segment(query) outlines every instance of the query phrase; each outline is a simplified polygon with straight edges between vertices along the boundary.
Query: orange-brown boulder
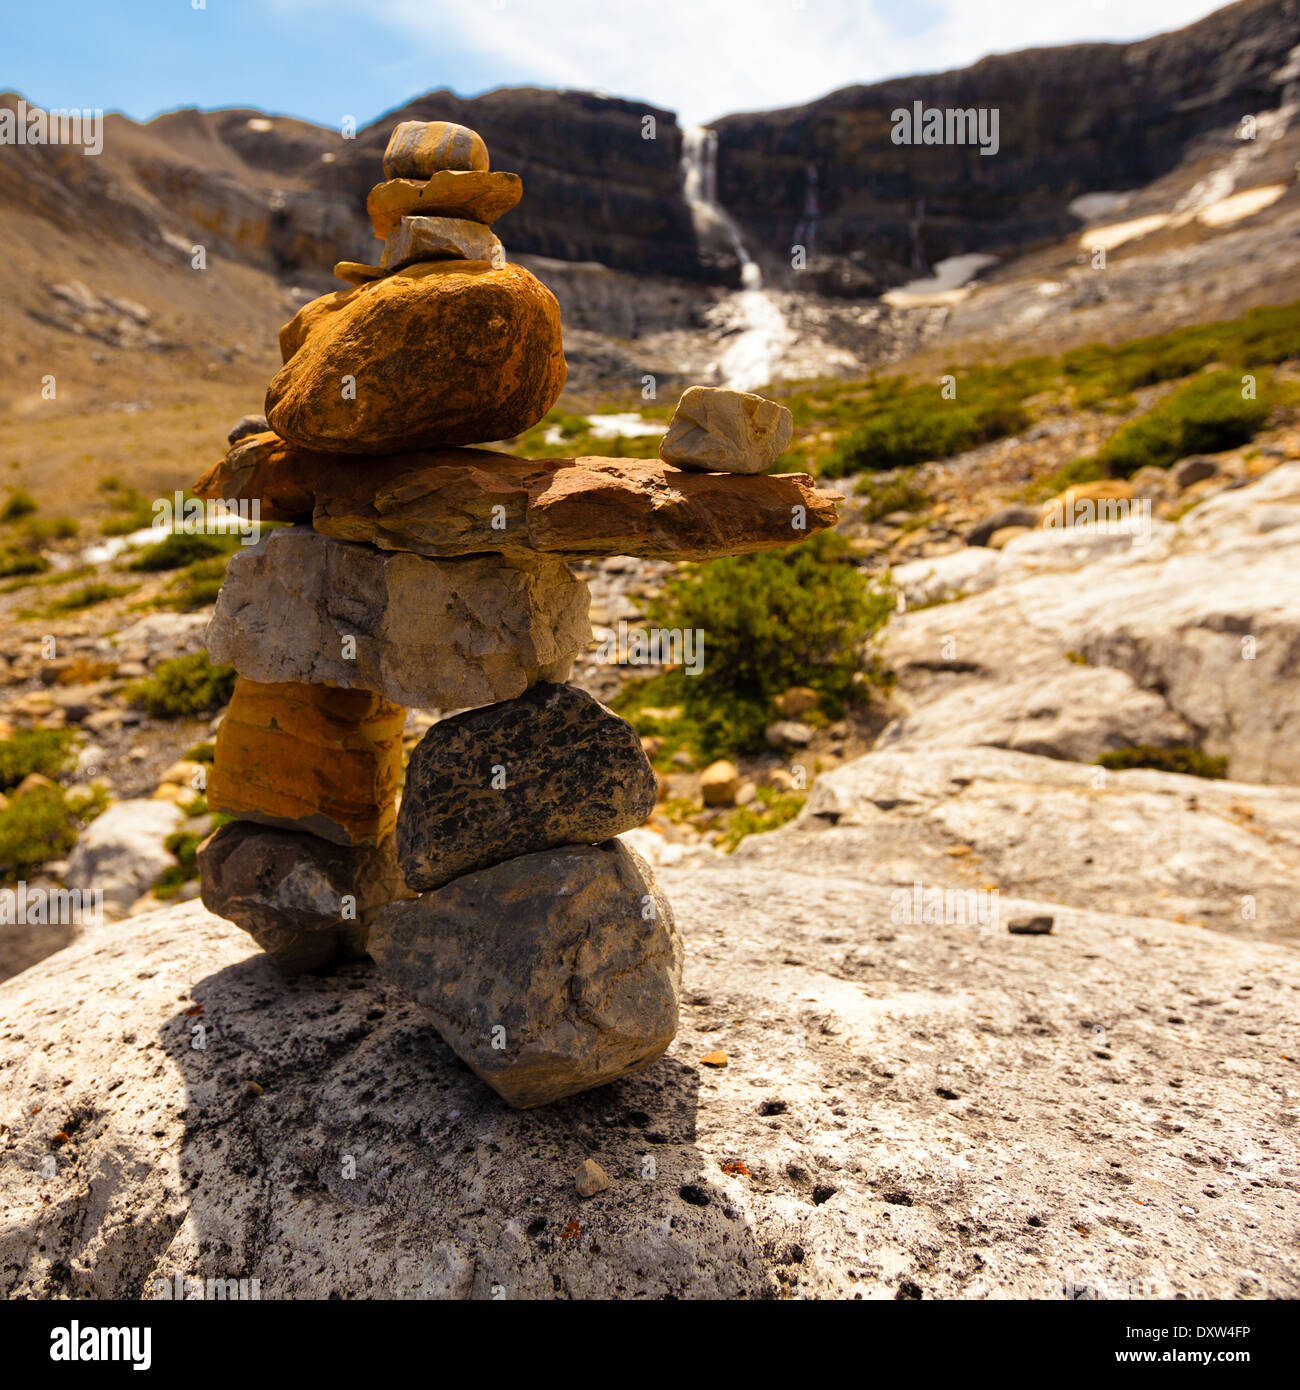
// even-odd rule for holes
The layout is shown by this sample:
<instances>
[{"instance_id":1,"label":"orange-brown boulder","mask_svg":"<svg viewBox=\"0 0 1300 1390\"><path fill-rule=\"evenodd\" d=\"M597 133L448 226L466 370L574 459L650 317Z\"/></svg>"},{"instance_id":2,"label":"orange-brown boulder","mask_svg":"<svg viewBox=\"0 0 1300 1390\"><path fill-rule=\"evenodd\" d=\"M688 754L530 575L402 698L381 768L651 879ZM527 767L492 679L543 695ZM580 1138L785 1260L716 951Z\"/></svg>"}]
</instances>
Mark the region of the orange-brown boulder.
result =
<instances>
[{"instance_id":1,"label":"orange-brown boulder","mask_svg":"<svg viewBox=\"0 0 1300 1390\"><path fill-rule=\"evenodd\" d=\"M321 469L332 458L289 446L273 432L263 432L243 437L193 484L193 495L206 500L258 501L261 521L294 521L309 518L315 503L315 488Z\"/></svg>"},{"instance_id":2,"label":"orange-brown boulder","mask_svg":"<svg viewBox=\"0 0 1300 1390\"><path fill-rule=\"evenodd\" d=\"M495 267L480 261L422 262L346 293L341 303L307 306L282 333L282 347L301 341L267 388L266 417L277 435L304 448L351 454L387 454L432 447L488 442L512 437L536 424L558 399L566 378L558 303L548 289L522 267L512 264ZM314 317L296 332L295 324L313 309Z\"/></svg>"},{"instance_id":3,"label":"orange-brown boulder","mask_svg":"<svg viewBox=\"0 0 1300 1390\"><path fill-rule=\"evenodd\" d=\"M519 176L513 173L452 170L441 170L426 180L399 178L377 184L367 197L366 208L377 238L386 239L406 215L442 215L463 218L490 225L519 203L523 189Z\"/></svg>"},{"instance_id":4,"label":"orange-brown boulder","mask_svg":"<svg viewBox=\"0 0 1300 1390\"><path fill-rule=\"evenodd\" d=\"M580 458L526 459L482 449L461 448L372 458L362 464L333 455L298 450L270 436L258 436L244 453L234 449L199 481L196 495L233 501L259 499L266 519L311 518L314 529L330 537L438 557L536 552L574 556L627 555L695 561L791 544L836 524L839 493L819 489L806 473L744 476L679 470L658 459Z\"/></svg>"},{"instance_id":5,"label":"orange-brown boulder","mask_svg":"<svg viewBox=\"0 0 1300 1390\"><path fill-rule=\"evenodd\" d=\"M210 808L242 819L310 833L340 845L376 845L392 832L396 821L396 795L401 768L401 736L406 710L370 691L293 683L259 683L240 677L219 730L206 797Z\"/></svg>"},{"instance_id":6,"label":"orange-brown boulder","mask_svg":"<svg viewBox=\"0 0 1300 1390\"><path fill-rule=\"evenodd\" d=\"M302 307L294 317L279 330L278 340L283 363L287 363L298 350L311 332L329 315L343 308L356 293L356 287L330 292L311 301Z\"/></svg>"}]
</instances>

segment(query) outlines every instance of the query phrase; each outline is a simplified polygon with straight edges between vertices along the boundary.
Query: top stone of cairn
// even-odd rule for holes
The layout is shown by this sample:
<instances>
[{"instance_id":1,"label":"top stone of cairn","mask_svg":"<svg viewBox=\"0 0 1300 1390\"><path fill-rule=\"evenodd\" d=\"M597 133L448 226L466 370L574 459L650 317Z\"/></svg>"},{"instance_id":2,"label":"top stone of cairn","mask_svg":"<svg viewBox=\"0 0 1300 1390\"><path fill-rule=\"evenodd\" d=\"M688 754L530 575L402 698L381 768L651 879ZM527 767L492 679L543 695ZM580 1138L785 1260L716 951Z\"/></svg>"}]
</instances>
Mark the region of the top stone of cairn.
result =
<instances>
[{"instance_id":1,"label":"top stone of cairn","mask_svg":"<svg viewBox=\"0 0 1300 1390\"><path fill-rule=\"evenodd\" d=\"M383 170L386 178L429 178L443 170L488 172L490 166L488 150L481 136L468 128L455 123L406 121L399 124L392 133L383 158Z\"/></svg>"}]
</instances>

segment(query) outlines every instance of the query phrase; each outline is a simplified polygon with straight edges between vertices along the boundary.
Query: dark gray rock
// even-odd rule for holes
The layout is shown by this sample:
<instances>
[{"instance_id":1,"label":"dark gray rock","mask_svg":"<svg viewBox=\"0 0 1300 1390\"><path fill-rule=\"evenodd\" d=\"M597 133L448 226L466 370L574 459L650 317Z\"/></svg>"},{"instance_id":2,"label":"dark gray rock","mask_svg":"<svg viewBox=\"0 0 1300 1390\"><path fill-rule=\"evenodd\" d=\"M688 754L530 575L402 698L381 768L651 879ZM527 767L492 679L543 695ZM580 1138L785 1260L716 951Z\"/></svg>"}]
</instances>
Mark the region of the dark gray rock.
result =
<instances>
[{"instance_id":1,"label":"dark gray rock","mask_svg":"<svg viewBox=\"0 0 1300 1390\"><path fill-rule=\"evenodd\" d=\"M232 446L245 437L250 435L267 432L270 427L264 415L249 414L241 417L232 428L227 436L228 444Z\"/></svg>"},{"instance_id":2,"label":"dark gray rock","mask_svg":"<svg viewBox=\"0 0 1300 1390\"><path fill-rule=\"evenodd\" d=\"M450 717L431 727L411 755L397 826L398 856L408 884L419 891L433 889L471 871L559 845L600 842L641 824L653 811L657 794L656 778L633 728L583 691L567 685L541 683L516 698Z\"/></svg>"},{"instance_id":3,"label":"dark gray rock","mask_svg":"<svg viewBox=\"0 0 1300 1390\"><path fill-rule=\"evenodd\" d=\"M965 539L968 546L986 546L991 538L998 530L1012 526L1036 527L1041 519L1041 511L1036 508L1012 505L1004 508L981 521L969 531Z\"/></svg>"},{"instance_id":4,"label":"dark gray rock","mask_svg":"<svg viewBox=\"0 0 1300 1390\"><path fill-rule=\"evenodd\" d=\"M1172 470L1174 480L1179 488L1185 488L1195 483L1214 476L1219 472L1219 465L1214 459L1200 456L1191 456L1176 464Z\"/></svg>"},{"instance_id":5,"label":"dark gray rock","mask_svg":"<svg viewBox=\"0 0 1300 1390\"><path fill-rule=\"evenodd\" d=\"M311 835L237 820L220 828L198 848L203 906L246 930L286 974L297 974L365 954L367 928L376 911L395 899L409 896L398 869L392 835L376 847L354 848L334 844Z\"/></svg>"},{"instance_id":6,"label":"dark gray rock","mask_svg":"<svg viewBox=\"0 0 1300 1390\"><path fill-rule=\"evenodd\" d=\"M370 949L383 975L429 1011L440 1034L457 1055L513 1107L530 1108L607 1083L648 1066L666 1050L677 1031L682 949L671 911L645 861L617 840L597 846L572 846L519 857L458 879L438 890L382 910L371 929Z\"/></svg>"},{"instance_id":7,"label":"dark gray rock","mask_svg":"<svg viewBox=\"0 0 1300 1390\"><path fill-rule=\"evenodd\" d=\"M1055 919L1050 915L1035 915L1013 919L1008 922L1008 930L1010 934L1025 935L1039 935L1052 933Z\"/></svg>"}]
</instances>

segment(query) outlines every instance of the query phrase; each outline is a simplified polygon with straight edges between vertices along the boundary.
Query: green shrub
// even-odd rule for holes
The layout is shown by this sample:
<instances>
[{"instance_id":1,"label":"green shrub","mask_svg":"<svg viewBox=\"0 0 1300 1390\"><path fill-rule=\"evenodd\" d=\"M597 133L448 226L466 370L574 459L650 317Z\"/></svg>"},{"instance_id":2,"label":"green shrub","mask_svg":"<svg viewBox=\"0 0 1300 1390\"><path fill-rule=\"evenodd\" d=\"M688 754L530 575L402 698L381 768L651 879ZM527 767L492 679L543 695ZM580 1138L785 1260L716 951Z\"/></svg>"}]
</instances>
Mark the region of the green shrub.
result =
<instances>
[{"instance_id":1,"label":"green shrub","mask_svg":"<svg viewBox=\"0 0 1300 1390\"><path fill-rule=\"evenodd\" d=\"M1024 428L1031 417L1017 400L995 399L966 405L963 400L944 400L933 386L910 392L893 404L884 404L877 415L842 439L821 470L830 479L863 469L883 470L911 466L930 460L943 459Z\"/></svg>"},{"instance_id":2,"label":"green shrub","mask_svg":"<svg viewBox=\"0 0 1300 1390\"><path fill-rule=\"evenodd\" d=\"M159 541L145 548L131 563L129 568L134 571L154 572L181 568L217 556L228 556L240 546L238 535L189 534L180 532L169 532Z\"/></svg>"},{"instance_id":3,"label":"green shrub","mask_svg":"<svg viewBox=\"0 0 1300 1390\"><path fill-rule=\"evenodd\" d=\"M130 703L145 710L155 718L180 718L209 712L227 703L233 690L236 674L233 668L213 665L204 651L161 662L152 676L134 684L127 692Z\"/></svg>"},{"instance_id":4,"label":"green shrub","mask_svg":"<svg viewBox=\"0 0 1300 1390\"><path fill-rule=\"evenodd\" d=\"M214 762L215 754L215 744L211 741L203 741L194 745L184 753L183 758L188 761L210 763Z\"/></svg>"},{"instance_id":5,"label":"green shrub","mask_svg":"<svg viewBox=\"0 0 1300 1390\"><path fill-rule=\"evenodd\" d=\"M214 603L223 581L230 555L223 555L189 564L174 583L168 601L170 607L183 611L190 611Z\"/></svg>"},{"instance_id":6,"label":"green shrub","mask_svg":"<svg viewBox=\"0 0 1300 1390\"><path fill-rule=\"evenodd\" d=\"M3 549L0 553L0 577L5 578L17 576L42 574L50 568L50 563L43 555L33 551L26 552Z\"/></svg>"},{"instance_id":7,"label":"green shrub","mask_svg":"<svg viewBox=\"0 0 1300 1390\"><path fill-rule=\"evenodd\" d=\"M176 858L177 863L166 868L152 886L151 891L153 896L159 899L168 900L174 897L185 883L198 877L196 851L203 837L193 832L181 830L168 835L164 841L164 846Z\"/></svg>"},{"instance_id":8,"label":"green shrub","mask_svg":"<svg viewBox=\"0 0 1300 1390\"><path fill-rule=\"evenodd\" d=\"M16 729L11 738L0 741L0 792L8 792L30 774L37 773L49 777L56 777L71 765L77 734L73 729Z\"/></svg>"},{"instance_id":9,"label":"green shrub","mask_svg":"<svg viewBox=\"0 0 1300 1390\"><path fill-rule=\"evenodd\" d=\"M101 534L108 536L124 535L152 527L155 518L152 504L135 489L111 492L111 503L116 513L101 523Z\"/></svg>"},{"instance_id":10,"label":"green shrub","mask_svg":"<svg viewBox=\"0 0 1300 1390\"><path fill-rule=\"evenodd\" d=\"M897 477L879 481L865 474L857 482L853 492L868 499L864 506L862 516L864 521L871 522L898 511L916 512L925 508L930 500L923 488L902 477Z\"/></svg>"},{"instance_id":11,"label":"green shrub","mask_svg":"<svg viewBox=\"0 0 1300 1390\"><path fill-rule=\"evenodd\" d=\"M1073 461L1063 466L1050 475L1026 485L1020 492L1021 499L1030 502L1042 501L1055 496L1072 486L1099 480L1106 476L1106 470L1095 457L1085 457Z\"/></svg>"},{"instance_id":12,"label":"green shrub","mask_svg":"<svg viewBox=\"0 0 1300 1390\"><path fill-rule=\"evenodd\" d=\"M762 786L757 789L757 803L738 808L728 818L718 846L725 852L731 853L747 835L766 832L778 828L796 817L806 801L806 794L801 792L783 793L772 787Z\"/></svg>"},{"instance_id":13,"label":"green shrub","mask_svg":"<svg viewBox=\"0 0 1300 1390\"><path fill-rule=\"evenodd\" d=\"M1143 768L1213 779L1226 779L1228 762L1227 757L1212 757L1195 747L1179 745L1171 746L1156 746L1143 744L1105 752L1097 760L1098 764L1112 770Z\"/></svg>"},{"instance_id":14,"label":"green shrub","mask_svg":"<svg viewBox=\"0 0 1300 1390\"><path fill-rule=\"evenodd\" d=\"M12 491L0 509L0 522L11 523L29 515L37 510L37 505L30 493L21 488Z\"/></svg>"},{"instance_id":15,"label":"green shrub","mask_svg":"<svg viewBox=\"0 0 1300 1390\"><path fill-rule=\"evenodd\" d=\"M81 610L97 604L132 592L133 586L114 585L106 582L98 582L89 584L58 597L46 605L45 614L52 616Z\"/></svg>"},{"instance_id":16,"label":"green shrub","mask_svg":"<svg viewBox=\"0 0 1300 1390\"><path fill-rule=\"evenodd\" d=\"M649 621L662 628L703 631L703 670L694 676L680 668L629 683L614 707L634 712L647 705L682 707L680 721L633 720L644 733L661 732L677 746L691 746L704 757L761 747L764 727L774 719L773 699L792 685L808 685L818 691L827 714L838 714L852 691L852 677L861 668L864 643L886 622L893 606L889 591L872 588L854 565L847 541L831 532L783 549L725 558L680 570L650 607Z\"/></svg>"},{"instance_id":17,"label":"green shrub","mask_svg":"<svg viewBox=\"0 0 1300 1390\"><path fill-rule=\"evenodd\" d=\"M100 788L85 796L67 796L59 786L36 787L0 811L0 876L22 877L50 860L65 857L75 844L79 829L107 805L107 794Z\"/></svg>"},{"instance_id":18,"label":"green shrub","mask_svg":"<svg viewBox=\"0 0 1300 1390\"><path fill-rule=\"evenodd\" d=\"M29 547L37 546L48 541L72 539L79 534L79 524L75 519L68 517L30 518L25 520L21 529Z\"/></svg>"},{"instance_id":19,"label":"green shrub","mask_svg":"<svg viewBox=\"0 0 1300 1390\"><path fill-rule=\"evenodd\" d=\"M1224 451L1249 441L1264 424L1271 409L1271 395L1261 379L1258 399L1243 399L1240 373L1224 371L1198 377L1178 388L1160 404L1121 428L1104 446L1099 456L1113 477L1130 477L1144 466L1167 467L1190 454Z\"/></svg>"}]
</instances>

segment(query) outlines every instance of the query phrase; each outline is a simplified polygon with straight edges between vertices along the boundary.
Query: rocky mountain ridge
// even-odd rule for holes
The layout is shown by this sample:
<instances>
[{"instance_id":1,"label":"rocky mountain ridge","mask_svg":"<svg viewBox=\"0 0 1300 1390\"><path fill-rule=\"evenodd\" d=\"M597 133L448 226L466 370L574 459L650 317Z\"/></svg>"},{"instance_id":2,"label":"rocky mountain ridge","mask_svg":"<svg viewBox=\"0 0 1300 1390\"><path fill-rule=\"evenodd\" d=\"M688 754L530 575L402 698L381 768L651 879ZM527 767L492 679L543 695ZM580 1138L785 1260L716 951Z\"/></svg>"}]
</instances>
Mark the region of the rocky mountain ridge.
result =
<instances>
[{"instance_id":1,"label":"rocky mountain ridge","mask_svg":"<svg viewBox=\"0 0 1300 1390\"><path fill-rule=\"evenodd\" d=\"M1277 103L1279 79L1296 40L1300 0L1241 0L1187 28L1131 44L1077 44L992 56L964 69L842 89L798 108L729 115L716 122L719 198L757 250L786 263L790 241L802 223L817 253L843 261L852 294L871 293L947 256L980 250L1003 252L1062 236L1080 224L1068 204L1086 192L1140 187L1171 171L1198 137ZM103 156L87 161L78 150L0 148L0 189L29 211L54 220L73 197L109 235L147 234L160 209L191 233L208 232L226 253L284 276L328 271L371 245L362 207L378 154L396 122L447 118L480 130L496 153L496 166L521 174L529 196L502 226L512 252L652 274L738 283L736 260L700 247L682 185L683 132L672 112L643 103L578 91L504 88L466 99L444 89L421 95L347 137L338 130L251 110L175 110L141 125L119 115L107 116ZM997 157L984 158L976 145L900 146L891 141L890 111L917 102L937 108L999 109ZM818 210L808 224L810 176Z\"/></svg>"}]
</instances>

